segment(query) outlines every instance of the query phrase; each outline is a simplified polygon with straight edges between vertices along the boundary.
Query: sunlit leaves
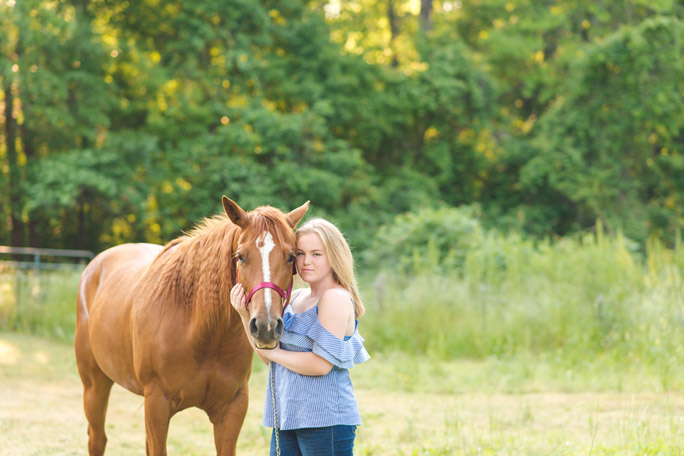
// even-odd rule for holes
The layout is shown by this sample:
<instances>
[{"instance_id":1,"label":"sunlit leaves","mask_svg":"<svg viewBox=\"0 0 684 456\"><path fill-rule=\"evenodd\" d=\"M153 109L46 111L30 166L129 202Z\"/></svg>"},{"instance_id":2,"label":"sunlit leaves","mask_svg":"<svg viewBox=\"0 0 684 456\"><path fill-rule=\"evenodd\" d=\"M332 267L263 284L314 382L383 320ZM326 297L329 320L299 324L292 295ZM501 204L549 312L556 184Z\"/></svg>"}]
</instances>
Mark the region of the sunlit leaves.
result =
<instances>
[{"instance_id":1,"label":"sunlit leaves","mask_svg":"<svg viewBox=\"0 0 684 456\"><path fill-rule=\"evenodd\" d=\"M376 226L398 213L426 207L480 203L486 223L538 233L564 233L593 224L598 215L612 226L624 222L629 236L640 237L647 231L671 232L682 220L682 102L681 5L670 0L613 2L505 0L433 1L430 27L421 27L419 0L299 1L144 0L133 2L98 0L92 2L25 0L0 3L0 80L11 88L20 138L13 171L25 181L26 197L17 207L23 218L51 221L41 235L47 244L69 247L77 230L58 226L79 210L92 248L130 238L166 241L202 217L218 211L220 194L236 195L244 208L269 203L286 209L311 198L313 211L336 219L362 245L367 245ZM10 164L1 163L0 193L5 195Z\"/></svg>"}]
</instances>

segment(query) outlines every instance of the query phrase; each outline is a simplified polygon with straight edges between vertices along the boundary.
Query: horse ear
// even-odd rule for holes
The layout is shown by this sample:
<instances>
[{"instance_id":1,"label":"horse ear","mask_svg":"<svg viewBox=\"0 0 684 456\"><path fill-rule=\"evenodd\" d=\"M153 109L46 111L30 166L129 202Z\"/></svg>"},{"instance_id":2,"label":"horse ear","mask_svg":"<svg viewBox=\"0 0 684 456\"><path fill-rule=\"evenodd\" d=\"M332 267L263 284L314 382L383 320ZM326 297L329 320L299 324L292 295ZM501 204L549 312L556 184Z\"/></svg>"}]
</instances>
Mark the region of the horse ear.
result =
<instances>
[{"instance_id":1,"label":"horse ear","mask_svg":"<svg viewBox=\"0 0 684 456\"><path fill-rule=\"evenodd\" d=\"M302 219L308 208L310 201L307 201L301 206L295 209L288 213L286 217L288 222L290 226L294 229L301 219Z\"/></svg>"},{"instance_id":2,"label":"horse ear","mask_svg":"<svg viewBox=\"0 0 684 456\"><path fill-rule=\"evenodd\" d=\"M222 199L223 206L226 213L232 222L236 225L244 229L247 225L248 219L246 212L236 203L229 198L224 195Z\"/></svg>"}]
</instances>

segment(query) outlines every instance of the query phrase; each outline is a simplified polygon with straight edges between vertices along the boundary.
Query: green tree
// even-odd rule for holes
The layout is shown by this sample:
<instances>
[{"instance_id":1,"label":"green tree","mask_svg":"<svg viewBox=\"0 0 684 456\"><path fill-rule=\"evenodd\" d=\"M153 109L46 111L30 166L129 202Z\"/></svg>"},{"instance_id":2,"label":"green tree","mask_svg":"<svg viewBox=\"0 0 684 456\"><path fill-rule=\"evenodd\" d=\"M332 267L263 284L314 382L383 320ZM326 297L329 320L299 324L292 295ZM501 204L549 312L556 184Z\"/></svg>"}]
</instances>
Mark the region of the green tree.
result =
<instances>
[{"instance_id":1,"label":"green tree","mask_svg":"<svg viewBox=\"0 0 684 456\"><path fill-rule=\"evenodd\" d=\"M482 0L450 2L390 0L350 2L171 0L137 1L25 0L0 4L0 124L0 204L2 242L98 249L129 240L166 241L202 217L220 211L219 196L228 193L246 207L269 203L287 209L311 198L312 212L337 221L359 249L369 246L375 229L400 213L435 207L479 204L485 226L517 227L533 233L565 233L592 224L597 216L641 239L648 232L670 233L681 216L680 140L681 56L677 28L683 16L681 2L633 0L618 3L571 0Z\"/></svg>"},{"instance_id":2,"label":"green tree","mask_svg":"<svg viewBox=\"0 0 684 456\"><path fill-rule=\"evenodd\" d=\"M101 66L104 56L100 47L94 42L90 19L83 8L62 2L50 3L29 0L20 2L7 2L2 5L3 58L0 62L3 91L5 135L3 143L8 172L7 187L7 202L12 222L10 243L14 245L39 244L51 238L44 228L51 225L49 215L37 210L27 212L28 197L24 189L33 183L31 169L45 157L90 147L96 144L99 132L109 121L104 113L108 103Z\"/></svg>"},{"instance_id":3,"label":"green tree","mask_svg":"<svg viewBox=\"0 0 684 456\"><path fill-rule=\"evenodd\" d=\"M322 212L344 214L349 206L367 198L359 183L368 182L368 171L360 152L348 139L363 113L363 103L355 103L354 96L370 99L374 82L368 65L356 56L343 56L329 38L330 31L321 13L297 1L252 3L203 1L194 3L167 1L121 5L110 1L94 5L95 14L108 24L105 32L118 55L109 72L123 106L111 116L110 131L131 128L157 139L157 150L151 152L151 169L144 175L149 195L132 219L136 221L125 229L159 242L172 237L201 217L217 212L220 193L232 194L245 208L268 203L286 208L310 198ZM123 213L118 224L130 225Z\"/></svg>"},{"instance_id":4,"label":"green tree","mask_svg":"<svg viewBox=\"0 0 684 456\"><path fill-rule=\"evenodd\" d=\"M682 192L684 188L684 54L684 24L675 18L660 18L648 19L636 27L625 27L607 39L588 48L584 57L579 60L564 92L555 99L552 107L540 120L534 143L539 153L523 170L523 180L529 186L543 193L547 187L566 196L577 208L578 216L576 220L578 227L590 226L598 218L605 220L612 229L623 228L628 235L643 240L651 233L674 237L676 227L682 227Z\"/></svg>"}]
</instances>

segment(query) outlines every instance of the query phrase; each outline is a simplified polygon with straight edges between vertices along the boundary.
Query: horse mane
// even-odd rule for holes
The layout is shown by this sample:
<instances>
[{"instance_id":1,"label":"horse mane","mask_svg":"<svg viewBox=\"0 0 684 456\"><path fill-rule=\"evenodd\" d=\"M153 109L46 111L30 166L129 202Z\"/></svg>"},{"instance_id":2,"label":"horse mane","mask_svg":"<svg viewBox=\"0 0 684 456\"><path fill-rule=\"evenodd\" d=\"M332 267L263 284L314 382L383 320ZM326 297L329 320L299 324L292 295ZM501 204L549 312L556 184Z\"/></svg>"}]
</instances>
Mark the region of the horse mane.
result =
<instances>
[{"instance_id":1,"label":"horse mane","mask_svg":"<svg viewBox=\"0 0 684 456\"><path fill-rule=\"evenodd\" d=\"M275 240L279 245L295 244L295 237L293 231L290 227L284 214L279 210L270 206L261 206L248 213L250 224L250 233L242 242L249 243L255 241L256 237L265 231L269 231L275 236ZM286 229L281 228L286 226Z\"/></svg>"},{"instance_id":2,"label":"horse mane","mask_svg":"<svg viewBox=\"0 0 684 456\"><path fill-rule=\"evenodd\" d=\"M168 243L153 261L146 275L148 282L152 287L147 300L148 311L152 311L152 305L161 316L171 312L183 312L198 330L213 330L220 321L231 313L230 292L235 283L235 258L238 237L242 232L241 228L231 222L225 214L202 219L194 228ZM248 213L249 221L249 229L242 241L246 243L254 242L256 237L266 230L270 231L281 245L285 243L295 244L294 235L283 213L277 209L267 206L262 206Z\"/></svg>"}]
</instances>

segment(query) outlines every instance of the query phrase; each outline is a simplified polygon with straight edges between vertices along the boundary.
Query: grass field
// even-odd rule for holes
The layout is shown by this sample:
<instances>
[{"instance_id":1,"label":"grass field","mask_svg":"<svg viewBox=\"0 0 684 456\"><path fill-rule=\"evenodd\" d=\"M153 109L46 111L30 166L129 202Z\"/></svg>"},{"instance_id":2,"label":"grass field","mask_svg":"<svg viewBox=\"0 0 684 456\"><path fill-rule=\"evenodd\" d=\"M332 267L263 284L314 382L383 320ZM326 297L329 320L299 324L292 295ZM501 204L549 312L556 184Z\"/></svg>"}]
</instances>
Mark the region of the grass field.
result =
<instances>
[{"instance_id":1,"label":"grass field","mask_svg":"<svg viewBox=\"0 0 684 456\"><path fill-rule=\"evenodd\" d=\"M374 274L369 272L361 281L368 310L359 325L373 359L351 370L364 423L357 433L356 455L681 455L684 450L684 245L679 241L671 248L652 240L643 250L618 235L604 237L599 229L595 235L541 242L491 234L469 248L461 266L446 267L435 257L408 274L386 272L382 291ZM0 269L0 455L86 455L86 424L81 405L81 389L69 340L73 338L75 296L79 277L78 271L23 273ZM143 399L115 386L108 415L109 455L144 454ZM182 412L171 421L169 452L176 455L214 454L210 423L203 413L194 409ZM239 455L266 455L270 433L260 426L267 370L256 363L251 382L251 404L239 444ZM409 252L405 259L424 259Z\"/></svg>"},{"instance_id":2,"label":"grass field","mask_svg":"<svg viewBox=\"0 0 684 456\"><path fill-rule=\"evenodd\" d=\"M549 359L524 359L440 362L399 356L378 356L351 371L364 421L357 434L356 455L680 455L684 446L684 393L663 391L657 378L644 371L594 360L575 372L564 369ZM38 337L5 332L0 335L0 454L8 456L86 454L86 423L81 406L81 388L70 344ZM144 454L143 400L115 385L111 396L107 426L109 455ZM168 447L170 455L214 455L210 423L201 410L189 409L172 418ZM239 455L267 455L269 433L260 425L267 370L257 367L250 382L251 396L250 408L239 442Z\"/></svg>"}]
</instances>

